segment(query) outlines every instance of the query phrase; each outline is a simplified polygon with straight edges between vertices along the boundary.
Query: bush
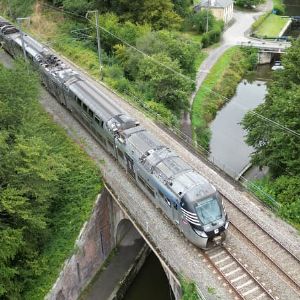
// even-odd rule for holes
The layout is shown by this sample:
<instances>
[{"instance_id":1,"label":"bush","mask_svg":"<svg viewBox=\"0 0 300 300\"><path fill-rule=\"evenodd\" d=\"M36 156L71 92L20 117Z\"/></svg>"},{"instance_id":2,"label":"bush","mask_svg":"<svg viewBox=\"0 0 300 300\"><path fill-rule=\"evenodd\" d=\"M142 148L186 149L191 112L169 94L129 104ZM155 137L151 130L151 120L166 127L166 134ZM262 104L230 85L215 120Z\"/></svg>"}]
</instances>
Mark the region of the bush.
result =
<instances>
[{"instance_id":1,"label":"bush","mask_svg":"<svg viewBox=\"0 0 300 300\"><path fill-rule=\"evenodd\" d=\"M276 13L278 15L284 15L285 11L285 5L284 5L282 0L273 0L273 9Z\"/></svg>"},{"instance_id":2,"label":"bush","mask_svg":"<svg viewBox=\"0 0 300 300\"><path fill-rule=\"evenodd\" d=\"M220 41L222 32L223 31L224 23L221 21L216 21L212 29L206 33L205 32L202 36L202 40L201 40L203 48L205 48L211 45Z\"/></svg>"}]
</instances>

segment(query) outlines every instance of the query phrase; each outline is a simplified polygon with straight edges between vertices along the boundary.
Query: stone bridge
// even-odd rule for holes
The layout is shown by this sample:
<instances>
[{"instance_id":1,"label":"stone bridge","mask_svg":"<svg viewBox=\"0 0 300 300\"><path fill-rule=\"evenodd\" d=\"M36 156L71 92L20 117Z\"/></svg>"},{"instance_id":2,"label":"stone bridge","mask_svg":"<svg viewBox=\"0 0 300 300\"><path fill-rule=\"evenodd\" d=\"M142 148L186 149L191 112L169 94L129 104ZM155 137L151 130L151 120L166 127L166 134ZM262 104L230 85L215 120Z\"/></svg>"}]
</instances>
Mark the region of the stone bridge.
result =
<instances>
[{"instance_id":1,"label":"stone bridge","mask_svg":"<svg viewBox=\"0 0 300 300\"><path fill-rule=\"evenodd\" d=\"M252 39L248 41L240 43L240 46L245 47L253 47L259 49L259 58L258 60L259 64L266 64L271 63L273 57L277 57L284 53L288 47L292 46L290 42L280 41L264 41Z\"/></svg>"}]
</instances>

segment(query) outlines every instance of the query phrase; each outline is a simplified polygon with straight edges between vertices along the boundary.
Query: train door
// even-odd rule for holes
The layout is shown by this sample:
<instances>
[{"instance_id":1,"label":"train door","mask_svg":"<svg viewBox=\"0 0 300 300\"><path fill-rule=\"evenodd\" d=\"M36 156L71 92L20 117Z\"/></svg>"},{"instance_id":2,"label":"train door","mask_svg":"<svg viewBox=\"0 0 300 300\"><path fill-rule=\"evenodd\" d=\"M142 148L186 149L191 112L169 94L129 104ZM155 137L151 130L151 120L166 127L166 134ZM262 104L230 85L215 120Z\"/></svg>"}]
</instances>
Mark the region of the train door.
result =
<instances>
[{"instance_id":1,"label":"train door","mask_svg":"<svg viewBox=\"0 0 300 300\"><path fill-rule=\"evenodd\" d=\"M173 219L177 226L178 224L179 226L179 213L178 209L179 209L177 202L173 202L172 205Z\"/></svg>"},{"instance_id":2,"label":"train door","mask_svg":"<svg viewBox=\"0 0 300 300\"><path fill-rule=\"evenodd\" d=\"M133 159L131 158L126 154L125 153L126 160L127 170L130 176L134 179L135 179L134 164Z\"/></svg>"}]
</instances>

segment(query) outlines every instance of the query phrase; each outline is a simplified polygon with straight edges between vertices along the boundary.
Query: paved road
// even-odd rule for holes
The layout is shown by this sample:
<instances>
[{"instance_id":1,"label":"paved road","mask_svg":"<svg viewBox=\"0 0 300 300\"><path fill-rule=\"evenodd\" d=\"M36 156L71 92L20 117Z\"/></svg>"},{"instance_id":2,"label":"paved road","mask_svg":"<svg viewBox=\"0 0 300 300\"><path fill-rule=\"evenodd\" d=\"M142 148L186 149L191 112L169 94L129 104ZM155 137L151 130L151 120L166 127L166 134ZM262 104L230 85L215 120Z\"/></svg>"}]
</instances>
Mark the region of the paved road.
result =
<instances>
[{"instance_id":1,"label":"paved road","mask_svg":"<svg viewBox=\"0 0 300 300\"><path fill-rule=\"evenodd\" d=\"M255 20L258 17L265 12L272 9L272 0L267 0L266 3L258 7L257 11L250 12L240 11L235 10L233 18L234 18L234 23L225 30L223 34L221 42L219 47L215 48L210 51L208 56L201 65L197 73L196 78L196 88L190 99L190 107L192 107L193 102L194 98L202 83L211 69L218 59L226 50L234 45L238 44L242 42L247 42L250 40L247 36L252 24ZM182 121L182 131L187 135L191 137L192 136L191 123L190 113L186 112L183 116Z\"/></svg>"}]
</instances>

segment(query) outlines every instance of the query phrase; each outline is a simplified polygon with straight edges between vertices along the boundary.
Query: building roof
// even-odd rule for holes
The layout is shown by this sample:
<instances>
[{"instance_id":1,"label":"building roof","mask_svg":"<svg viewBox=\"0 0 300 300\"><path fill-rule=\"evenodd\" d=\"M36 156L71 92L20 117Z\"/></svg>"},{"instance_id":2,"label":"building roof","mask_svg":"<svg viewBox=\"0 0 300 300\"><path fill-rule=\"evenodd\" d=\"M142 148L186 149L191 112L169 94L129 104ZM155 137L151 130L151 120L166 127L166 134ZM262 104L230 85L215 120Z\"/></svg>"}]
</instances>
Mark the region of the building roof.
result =
<instances>
[{"instance_id":1,"label":"building roof","mask_svg":"<svg viewBox=\"0 0 300 300\"><path fill-rule=\"evenodd\" d=\"M208 7L206 6L213 7L219 7L224 8L232 4L233 2L233 0L202 0L202 2L195 6L202 7Z\"/></svg>"}]
</instances>

